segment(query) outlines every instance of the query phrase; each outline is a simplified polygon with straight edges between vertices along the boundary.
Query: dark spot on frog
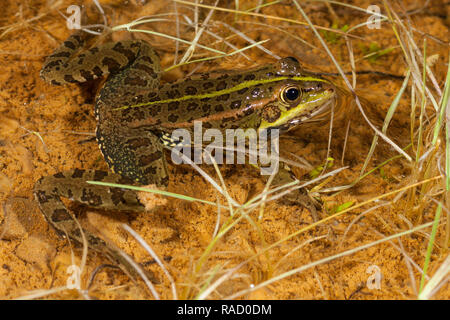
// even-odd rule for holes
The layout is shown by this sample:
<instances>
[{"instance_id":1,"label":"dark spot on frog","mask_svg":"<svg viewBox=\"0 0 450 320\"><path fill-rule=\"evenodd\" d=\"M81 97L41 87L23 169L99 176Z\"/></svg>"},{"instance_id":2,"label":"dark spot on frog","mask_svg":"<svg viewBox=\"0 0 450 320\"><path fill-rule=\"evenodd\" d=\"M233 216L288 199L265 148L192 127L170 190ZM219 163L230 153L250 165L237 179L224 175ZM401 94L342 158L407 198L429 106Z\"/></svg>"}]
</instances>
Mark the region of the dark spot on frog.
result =
<instances>
[{"instance_id":1,"label":"dark spot on frog","mask_svg":"<svg viewBox=\"0 0 450 320\"><path fill-rule=\"evenodd\" d=\"M256 98L261 93L261 89L257 87L253 89L251 93L252 96Z\"/></svg>"},{"instance_id":2,"label":"dark spot on frog","mask_svg":"<svg viewBox=\"0 0 450 320\"><path fill-rule=\"evenodd\" d=\"M206 90L212 88L214 86L213 82L206 82L203 84L203 88Z\"/></svg>"},{"instance_id":3,"label":"dark spot on frog","mask_svg":"<svg viewBox=\"0 0 450 320\"><path fill-rule=\"evenodd\" d=\"M80 72L81 76L88 81L93 80L94 78L91 72L83 69L81 69Z\"/></svg>"},{"instance_id":4,"label":"dark spot on frog","mask_svg":"<svg viewBox=\"0 0 450 320\"><path fill-rule=\"evenodd\" d=\"M134 182L133 179L130 178L125 176L120 176L120 177L117 182L119 184L132 184Z\"/></svg>"},{"instance_id":5,"label":"dark spot on frog","mask_svg":"<svg viewBox=\"0 0 450 320\"><path fill-rule=\"evenodd\" d=\"M147 94L147 98L149 102L151 102L155 101L160 100L160 99L157 93L155 92L151 92Z\"/></svg>"},{"instance_id":6,"label":"dark spot on frog","mask_svg":"<svg viewBox=\"0 0 450 320\"><path fill-rule=\"evenodd\" d=\"M82 195L80 198L81 201L92 206L99 206L103 203L100 195L95 194L95 193L88 188L83 188Z\"/></svg>"},{"instance_id":7,"label":"dark spot on frog","mask_svg":"<svg viewBox=\"0 0 450 320\"><path fill-rule=\"evenodd\" d=\"M101 62L102 64L103 65L107 67L109 72L114 72L114 71L119 69L121 65L115 60L109 57L104 57Z\"/></svg>"},{"instance_id":8,"label":"dark spot on frog","mask_svg":"<svg viewBox=\"0 0 450 320\"><path fill-rule=\"evenodd\" d=\"M245 87L237 91L239 95L240 94L244 94L248 89L248 87Z\"/></svg>"},{"instance_id":9,"label":"dark spot on frog","mask_svg":"<svg viewBox=\"0 0 450 320\"><path fill-rule=\"evenodd\" d=\"M210 122L202 122L202 124L203 128L208 129L212 128L213 126L214 125Z\"/></svg>"},{"instance_id":10,"label":"dark spot on frog","mask_svg":"<svg viewBox=\"0 0 450 320\"><path fill-rule=\"evenodd\" d=\"M76 48L75 44L73 44L70 40L66 40L63 44L65 46L71 49L71 50L75 50Z\"/></svg>"},{"instance_id":11,"label":"dark spot on frog","mask_svg":"<svg viewBox=\"0 0 450 320\"><path fill-rule=\"evenodd\" d=\"M162 152L158 150L159 151L152 152L154 153L144 155L139 158L139 161L142 166L146 166L155 161L160 159L162 156Z\"/></svg>"},{"instance_id":12,"label":"dark spot on frog","mask_svg":"<svg viewBox=\"0 0 450 320\"><path fill-rule=\"evenodd\" d=\"M141 60L148 63L148 64L153 65L154 62L153 61L151 57L149 56L143 56L139 58L141 59L139 60Z\"/></svg>"},{"instance_id":13,"label":"dark spot on frog","mask_svg":"<svg viewBox=\"0 0 450 320\"><path fill-rule=\"evenodd\" d=\"M40 204L41 203L47 203L49 200L45 191L39 190L35 192L35 194ZM42 179L43 178L41 178L38 183L41 183Z\"/></svg>"},{"instance_id":14,"label":"dark spot on frog","mask_svg":"<svg viewBox=\"0 0 450 320\"><path fill-rule=\"evenodd\" d=\"M222 120L223 123L225 123L233 121L236 119L235 116L232 116L228 117L224 117Z\"/></svg>"},{"instance_id":15,"label":"dark spot on frog","mask_svg":"<svg viewBox=\"0 0 450 320\"><path fill-rule=\"evenodd\" d=\"M64 174L61 172L59 172L53 175L54 178L62 179L60 178L65 178Z\"/></svg>"},{"instance_id":16,"label":"dark spot on frog","mask_svg":"<svg viewBox=\"0 0 450 320\"><path fill-rule=\"evenodd\" d=\"M74 83L78 82L72 77L74 76L66 74L65 76L64 74L64 80L69 83Z\"/></svg>"},{"instance_id":17,"label":"dark spot on frog","mask_svg":"<svg viewBox=\"0 0 450 320\"><path fill-rule=\"evenodd\" d=\"M168 121L174 123L178 120L178 115L172 114L170 116L169 114Z\"/></svg>"},{"instance_id":18,"label":"dark spot on frog","mask_svg":"<svg viewBox=\"0 0 450 320\"><path fill-rule=\"evenodd\" d=\"M138 70L140 70L146 72L148 75L153 76L155 73L154 69L144 64L138 63L133 65L133 69Z\"/></svg>"},{"instance_id":19,"label":"dark spot on frog","mask_svg":"<svg viewBox=\"0 0 450 320\"><path fill-rule=\"evenodd\" d=\"M202 111L205 113L209 112L211 109L211 105L207 104L203 104L205 105L202 105Z\"/></svg>"},{"instance_id":20,"label":"dark spot on frog","mask_svg":"<svg viewBox=\"0 0 450 320\"><path fill-rule=\"evenodd\" d=\"M188 95L195 95L197 93L197 89L196 88L192 86L189 86L185 88L185 94Z\"/></svg>"},{"instance_id":21,"label":"dark spot on frog","mask_svg":"<svg viewBox=\"0 0 450 320\"><path fill-rule=\"evenodd\" d=\"M95 237L91 235L88 235L88 242L93 245L98 247L99 246L104 246L107 244L104 241L99 238ZM78 229L77 229L78 231L80 230Z\"/></svg>"},{"instance_id":22,"label":"dark spot on frog","mask_svg":"<svg viewBox=\"0 0 450 320\"><path fill-rule=\"evenodd\" d=\"M42 72L53 69L55 67L59 67L62 63L62 61L60 60L55 60L57 61L52 61L43 67L43 70L40 72Z\"/></svg>"},{"instance_id":23,"label":"dark spot on frog","mask_svg":"<svg viewBox=\"0 0 450 320\"><path fill-rule=\"evenodd\" d=\"M243 114L246 116L252 114L254 111L251 104L247 104L246 107L245 109L244 107Z\"/></svg>"},{"instance_id":24,"label":"dark spot on frog","mask_svg":"<svg viewBox=\"0 0 450 320\"><path fill-rule=\"evenodd\" d=\"M193 111L197 109L199 105L197 103L193 102L192 102L190 103L189 103L187 107L187 111Z\"/></svg>"},{"instance_id":25,"label":"dark spot on frog","mask_svg":"<svg viewBox=\"0 0 450 320\"><path fill-rule=\"evenodd\" d=\"M78 42L78 46L80 46L83 42L84 44L84 42L81 37L81 36L77 34L73 34L75 35L72 35L69 39L71 38L77 41Z\"/></svg>"},{"instance_id":26,"label":"dark spot on frog","mask_svg":"<svg viewBox=\"0 0 450 320\"><path fill-rule=\"evenodd\" d=\"M232 109L236 109L240 107L241 105L241 100L235 100L237 101L233 101L230 106L231 106Z\"/></svg>"},{"instance_id":27,"label":"dark spot on frog","mask_svg":"<svg viewBox=\"0 0 450 320\"><path fill-rule=\"evenodd\" d=\"M124 84L132 86L137 86L146 87L147 85L147 80L144 79L138 76L136 77L127 76L124 81Z\"/></svg>"},{"instance_id":28,"label":"dark spot on frog","mask_svg":"<svg viewBox=\"0 0 450 320\"><path fill-rule=\"evenodd\" d=\"M216 87L216 90L219 91L226 89L227 85L225 81L222 81L218 83Z\"/></svg>"},{"instance_id":29,"label":"dark spot on frog","mask_svg":"<svg viewBox=\"0 0 450 320\"><path fill-rule=\"evenodd\" d=\"M155 117L156 116L161 112L162 108L162 106L160 105L155 105L148 109L148 110L151 116Z\"/></svg>"},{"instance_id":30,"label":"dark spot on frog","mask_svg":"<svg viewBox=\"0 0 450 320\"><path fill-rule=\"evenodd\" d=\"M134 104L138 104L143 102L143 97L144 99L143 95L135 95L137 96L133 97L133 102Z\"/></svg>"},{"instance_id":31,"label":"dark spot on frog","mask_svg":"<svg viewBox=\"0 0 450 320\"><path fill-rule=\"evenodd\" d=\"M131 63L134 59L135 61L136 55L134 51L127 49L124 47L122 42L117 42L112 49L117 52L118 52L126 57L128 61L128 63Z\"/></svg>"},{"instance_id":32,"label":"dark spot on frog","mask_svg":"<svg viewBox=\"0 0 450 320\"><path fill-rule=\"evenodd\" d=\"M174 111L178 110L180 103L179 101L172 101L174 102L170 102L168 105L168 111Z\"/></svg>"},{"instance_id":33,"label":"dark spot on frog","mask_svg":"<svg viewBox=\"0 0 450 320\"><path fill-rule=\"evenodd\" d=\"M81 170L77 168L75 169L74 170L72 176L72 178L82 178L84 174L84 170Z\"/></svg>"},{"instance_id":34,"label":"dark spot on frog","mask_svg":"<svg viewBox=\"0 0 450 320\"><path fill-rule=\"evenodd\" d=\"M144 171L144 174L149 175L156 175L157 172L156 167L152 166L147 167Z\"/></svg>"},{"instance_id":35,"label":"dark spot on frog","mask_svg":"<svg viewBox=\"0 0 450 320\"><path fill-rule=\"evenodd\" d=\"M165 94L167 94L167 98L170 99L174 99L182 95L180 93L178 90L170 90Z\"/></svg>"},{"instance_id":36,"label":"dark spot on frog","mask_svg":"<svg viewBox=\"0 0 450 320\"><path fill-rule=\"evenodd\" d=\"M245 81L250 81L255 79L256 78L255 74L247 74L244 78Z\"/></svg>"},{"instance_id":37,"label":"dark spot on frog","mask_svg":"<svg viewBox=\"0 0 450 320\"><path fill-rule=\"evenodd\" d=\"M94 74L98 77L99 77L103 75L103 71L97 66L95 66L92 71L93 71Z\"/></svg>"},{"instance_id":38,"label":"dark spot on frog","mask_svg":"<svg viewBox=\"0 0 450 320\"><path fill-rule=\"evenodd\" d=\"M59 52L51 55L50 57L53 58L59 58L59 57L63 58L67 58L71 56L71 52L65 51L61 51L63 52Z\"/></svg>"},{"instance_id":39,"label":"dark spot on frog","mask_svg":"<svg viewBox=\"0 0 450 320\"><path fill-rule=\"evenodd\" d=\"M160 185L163 186L167 186L169 182L169 178L166 176L164 177L162 177L159 182Z\"/></svg>"},{"instance_id":40,"label":"dark spot on frog","mask_svg":"<svg viewBox=\"0 0 450 320\"><path fill-rule=\"evenodd\" d=\"M218 96L217 95L216 101L227 101L229 99L230 95L231 94L223 94Z\"/></svg>"},{"instance_id":41,"label":"dark spot on frog","mask_svg":"<svg viewBox=\"0 0 450 320\"><path fill-rule=\"evenodd\" d=\"M112 188L110 189L111 193L111 199L114 205L116 205L116 206L121 203L125 203L125 201L123 197L125 192L123 189L119 188Z\"/></svg>"},{"instance_id":42,"label":"dark spot on frog","mask_svg":"<svg viewBox=\"0 0 450 320\"><path fill-rule=\"evenodd\" d=\"M99 170L95 170L94 173L94 178L93 176L94 181L102 181L108 174L107 172Z\"/></svg>"},{"instance_id":43,"label":"dark spot on frog","mask_svg":"<svg viewBox=\"0 0 450 320\"><path fill-rule=\"evenodd\" d=\"M61 208L53 210L53 212L51 216L51 220L54 222L58 222L62 221L71 220L72 218L68 211L66 209Z\"/></svg>"},{"instance_id":44,"label":"dark spot on frog","mask_svg":"<svg viewBox=\"0 0 450 320\"><path fill-rule=\"evenodd\" d=\"M232 77L232 81L237 82L241 81L242 75L236 75Z\"/></svg>"},{"instance_id":45,"label":"dark spot on frog","mask_svg":"<svg viewBox=\"0 0 450 320\"><path fill-rule=\"evenodd\" d=\"M136 149L144 146L148 146L151 144L151 140L147 138L133 138L126 141L127 144L134 149Z\"/></svg>"}]
</instances>

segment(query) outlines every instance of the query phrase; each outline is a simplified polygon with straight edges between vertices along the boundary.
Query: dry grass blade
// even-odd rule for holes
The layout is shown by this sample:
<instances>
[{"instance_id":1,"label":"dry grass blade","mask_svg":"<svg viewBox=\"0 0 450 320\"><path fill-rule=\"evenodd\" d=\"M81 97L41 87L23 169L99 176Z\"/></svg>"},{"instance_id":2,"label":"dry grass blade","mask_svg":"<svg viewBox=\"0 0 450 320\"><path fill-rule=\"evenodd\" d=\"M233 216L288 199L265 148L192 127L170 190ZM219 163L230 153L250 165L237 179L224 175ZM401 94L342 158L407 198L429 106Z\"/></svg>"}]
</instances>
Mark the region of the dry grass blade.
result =
<instances>
[{"instance_id":1,"label":"dry grass blade","mask_svg":"<svg viewBox=\"0 0 450 320\"><path fill-rule=\"evenodd\" d=\"M134 237L139 243L150 255L157 263L161 268L169 280L171 284L172 289L173 299L176 300L178 299L175 283L173 278L170 274L167 269L159 258L150 246L146 243L144 239L131 228L127 225L122 223L122 227Z\"/></svg>"},{"instance_id":2,"label":"dry grass blade","mask_svg":"<svg viewBox=\"0 0 450 320\"><path fill-rule=\"evenodd\" d=\"M445 260L441 265L427 284L423 289L419 295L419 300L427 300L431 298L441 286L445 285L449 280L448 276L450 272L450 255L448 255Z\"/></svg>"},{"instance_id":3,"label":"dry grass blade","mask_svg":"<svg viewBox=\"0 0 450 320\"><path fill-rule=\"evenodd\" d=\"M267 286L272 283L280 280L290 276L304 271L308 269L322 264L327 263L335 259L354 254L359 251L364 250L377 245L385 242L417 231L428 227L432 225L432 223L428 223L409 230L405 231L370 243L366 245L362 246L331 256L325 258L314 262L309 264L289 271L256 285L249 289L242 290L226 298L227 299L235 299L243 295L247 294L251 292Z\"/></svg>"},{"instance_id":4,"label":"dry grass blade","mask_svg":"<svg viewBox=\"0 0 450 320\"><path fill-rule=\"evenodd\" d=\"M390 139L377 128L376 128L368 118L361 105L361 103L352 86L348 80L344 72L336 60L323 39L318 32L306 14L296 0L293 0L296 6L313 31L316 36L319 40L338 70L341 76L348 88L352 94L359 109L363 117L367 124L371 127L373 131L389 144L407 159L411 162L412 158Z\"/></svg>"},{"instance_id":5,"label":"dry grass blade","mask_svg":"<svg viewBox=\"0 0 450 320\"><path fill-rule=\"evenodd\" d=\"M183 4L210 9L214 9L218 11L228 12L238 14L260 17L267 19L271 19L281 21L302 25L308 25L308 24L297 20L289 19L277 16L268 15L252 12L246 11L242 11L220 7L215 7L208 5L201 4L180 0L172 0L178 3ZM330 28L319 26L315 26L317 29L329 31L338 34L344 35L346 33L332 28ZM359 37L352 35L347 36L354 38L359 38Z\"/></svg>"}]
</instances>

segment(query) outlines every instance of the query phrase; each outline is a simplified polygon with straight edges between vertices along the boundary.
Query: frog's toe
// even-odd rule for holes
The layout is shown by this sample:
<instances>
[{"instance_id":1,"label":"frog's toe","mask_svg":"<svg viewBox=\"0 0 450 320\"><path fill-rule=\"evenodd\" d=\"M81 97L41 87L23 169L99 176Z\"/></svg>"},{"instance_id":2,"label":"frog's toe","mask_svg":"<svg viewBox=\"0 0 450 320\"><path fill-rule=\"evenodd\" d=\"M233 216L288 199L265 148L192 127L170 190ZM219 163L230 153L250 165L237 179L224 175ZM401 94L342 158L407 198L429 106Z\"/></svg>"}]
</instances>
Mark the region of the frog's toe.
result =
<instances>
[{"instance_id":1,"label":"frog's toe","mask_svg":"<svg viewBox=\"0 0 450 320\"><path fill-rule=\"evenodd\" d=\"M300 205L310 211L312 217L315 223L319 220L318 211L322 210L322 205L321 201L313 198L300 189L296 189L283 197L281 200L289 204L296 205Z\"/></svg>"}]
</instances>

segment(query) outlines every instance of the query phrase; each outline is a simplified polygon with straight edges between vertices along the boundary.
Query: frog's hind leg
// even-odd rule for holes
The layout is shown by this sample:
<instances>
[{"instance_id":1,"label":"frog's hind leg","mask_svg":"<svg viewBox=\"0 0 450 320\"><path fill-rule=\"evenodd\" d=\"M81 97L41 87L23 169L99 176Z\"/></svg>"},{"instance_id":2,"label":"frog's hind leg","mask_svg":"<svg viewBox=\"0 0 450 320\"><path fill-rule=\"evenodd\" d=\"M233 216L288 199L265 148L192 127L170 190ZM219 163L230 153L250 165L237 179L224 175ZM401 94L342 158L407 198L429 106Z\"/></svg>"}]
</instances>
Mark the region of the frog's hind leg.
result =
<instances>
[{"instance_id":1,"label":"frog's hind leg","mask_svg":"<svg viewBox=\"0 0 450 320\"><path fill-rule=\"evenodd\" d=\"M119 60L132 55L126 53L133 48L139 48L139 52L132 61L129 57L130 64L119 72L109 76L97 98L94 111L97 120L96 135L99 146L104 158L112 171L130 178L139 183L145 185L152 184L159 188L166 188L169 180L165 157L158 130L154 125L161 120L161 113L158 108L144 107L145 103L157 94L157 89L159 85L160 69L159 57L151 46L144 41L125 41L115 44L110 58Z\"/></svg>"},{"instance_id":2,"label":"frog's hind leg","mask_svg":"<svg viewBox=\"0 0 450 320\"><path fill-rule=\"evenodd\" d=\"M142 211L145 209L139 201L135 192L130 190L92 185L85 182L91 180L124 184L131 184L132 181L113 173L101 171L75 169L68 171L58 173L52 176L47 176L42 178L36 182L34 193L40 208L46 219L56 230L60 236L66 234L72 239L79 243L83 243L83 239L81 233L80 228L73 215L66 207L60 198L63 197L82 203L94 208L124 210L129 211ZM89 247L106 255L112 262L117 264L127 273L133 277L137 276L135 270L123 256L114 248L98 237L83 228L83 232L85 236Z\"/></svg>"},{"instance_id":3,"label":"frog's hind leg","mask_svg":"<svg viewBox=\"0 0 450 320\"><path fill-rule=\"evenodd\" d=\"M156 53L150 45L144 41L138 40L127 40L99 45L93 47L89 49L85 48L89 40L95 36L82 31L77 31L61 44L51 55L46 58L40 73L41 77L48 82L54 85L61 85L71 83L81 83L99 78L99 77L121 73L125 69L132 68L136 74L130 78L132 82L142 82L143 77L149 79L153 82L152 86L158 86L160 69L159 58Z\"/></svg>"}]
</instances>

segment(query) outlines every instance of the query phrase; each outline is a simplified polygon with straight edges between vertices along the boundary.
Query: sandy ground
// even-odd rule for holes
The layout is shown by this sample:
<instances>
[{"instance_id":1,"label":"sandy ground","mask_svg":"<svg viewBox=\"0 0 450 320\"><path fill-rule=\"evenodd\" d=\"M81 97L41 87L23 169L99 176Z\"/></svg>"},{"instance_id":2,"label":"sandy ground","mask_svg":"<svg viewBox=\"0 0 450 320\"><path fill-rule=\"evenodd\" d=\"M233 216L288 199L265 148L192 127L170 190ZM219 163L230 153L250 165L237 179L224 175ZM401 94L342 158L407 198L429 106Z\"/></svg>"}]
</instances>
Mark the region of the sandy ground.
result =
<instances>
[{"instance_id":1,"label":"sandy ground","mask_svg":"<svg viewBox=\"0 0 450 320\"><path fill-rule=\"evenodd\" d=\"M5 1L0 18L0 145L0 298L9 299L25 295L31 290L56 288L65 285L68 277L67 268L74 263L80 264L83 249L62 239L49 227L36 205L32 193L33 184L39 177L74 168L107 169L95 142L84 142L94 132L93 99L96 90L89 86L54 87L43 82L38 76L44 60L70 33L57 9L63 11L75 1L57 1L53 3L30 1ZM90 211L81 215L80 220L101 232L154 273L159 282L155 287L163 299L172 299L170 283L146 252L119 224L126 223L142 236L164 262L174 278L181 297L192 298L217 266L232 268L266 247L257 231L244 219L220 240L200 270L193 273L196 262L210 243L217 219L217 209L210 205L170 199L167 205L150 213L132 214ZM414 299L421 275L416 268L408 264L405 254L419 266L423 266L428 239L424 233L418 232L390 242L386 242L295 274L241 297L245 299ZM221 298L301 266L409 229L402 214L414 225L432 220L435 207L424 207L420 215L404 211L405 201L402 197L395 205L381 206L355 220L362 212L383 202L356 209L296 236L246 264L238 272L239 276L224 283L212 294L212 298ZM250 17L237 17L244 22L235 26L256 40L271 39L266 47L279 56L296 56L314 71L335 72L323 49L311 49L289 35L300 37L321 48L316 38L305 28L274 20ZM351 122L343 165L350 167L328 182L328 186L348 184L358 176L374 134L346 99L334 123L330 154L335 160L335 168L340 167L348 120ZM398 159L372 174L354 187L335 196L323 196L327 208L351 201L359 203L404 186L411 168L406 161ZM303 208L274 202L267 204L260 228L266 243L271 244L313 223L310 214ZM329 125L308 125L300 128L280 143L290 160L299 155L309 161L313 167L323 164L327 154ZM151 297L141 280L134 283L118 269L105 268L98 273L89 291L91 297L103 299L143 299ZM367 101L367 114L376 125L380 125L401 81L366 75L358 78L358 90ZM189 167L171 165L170 191L215 202L219 198L215 189ZM264 188L263 181L255 170L247 166L226 166L221 169L231 196L241 203ZM135 6L117 1L102 1L113 26L146 15L174 11L163 0ZM431 7L411 16L411 22L422 31L447 42L449 38L448 4L443 8ZM248 52L253 63L238 55L201 65L199 70L240 68L275 60L257 49ZM365 59L358 62L358 70L376 70L402 75L405 67L400 49L396 49L372 63ZM375 31L362 28L354 34L365 37L365 41L356 39L352 42L357 59L365 55L361 45L375 41L383 48L398 45L390 28ZM403 100L387 134L402 147L409 143L410 129L408 99ZM448 46L428 39L428 53L440 55L433 69L441 85L447 68ZM316 25L331 26L334 17L323 4L305 4L306 11ZM148 38L158 50L165 68L173 62L174 43L166 39ZM356 24L365 21L365 15L343 7L333 6L341 26L347 23ZM94 252L89 252L81 284L84 289L94 268L109 261ZM342 38L329 46L339 61L348 70L348 50ZM294 8L279 5L265 9L262 13L300 19L300 14ZM381 142L370 164L373 168L397 153ZM380 290L367 288L368 268L375 264L382 274ZM429 274L433 274L446 256L437 247L432 256ZM164 76L165 80L179 79L197 66L190 65L170 72ZM76 290L66 290L48 297L60 299L81 298ZM450 288L448 283L434 296L438 299L450 299ZM233 14L215 13L212 20L233 22ZM215 22L209 29L226 37L232 34ZM184 39L191 39L194 30L183 27L180 31ZM172 24L154 24L157 31L174 30ZM241 47L247 44L233 35L228 40ZM405 1L407 10L417 8L416 1ZM282 28L285 32L249 22L264 23ZM365 9L369 3L362 0L351 2ZM296 168L295 174L301 178L308 171ZM203 169L216 178L213 168L204 165ZM128 38L130 34L118 33L113 38ZM221 212L222 222L229 217L227 213ZM179 5L180 12L193 13ZM202 9L200 18L204 18L208 10ZM84 211L75 204L74 212ZM258 211L251 215L256 219Z\"/></svg>"}]
</instances>

